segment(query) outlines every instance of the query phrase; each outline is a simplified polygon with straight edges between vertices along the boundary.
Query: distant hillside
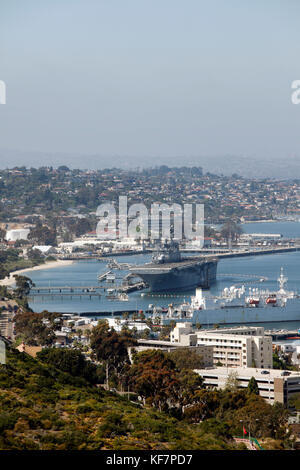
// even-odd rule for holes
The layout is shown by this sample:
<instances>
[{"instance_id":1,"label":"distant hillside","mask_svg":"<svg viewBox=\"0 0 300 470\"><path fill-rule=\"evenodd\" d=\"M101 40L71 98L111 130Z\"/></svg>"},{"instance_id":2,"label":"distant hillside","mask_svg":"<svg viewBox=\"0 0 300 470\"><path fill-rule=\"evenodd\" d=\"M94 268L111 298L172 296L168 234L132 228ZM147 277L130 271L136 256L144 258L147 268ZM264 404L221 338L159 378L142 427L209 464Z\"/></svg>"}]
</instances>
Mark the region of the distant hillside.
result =
<instances>
[{"instance_id":1,"label":"distant hillside","mask_svg":"<svg viewBox=\"0 0 300 470\"><path fill-rule=\"evenodd\" d=\"M135 449L146 450L155 449L186 450L209 449L223 450L235 448L232 440L228 442L223 438L202 432L197 426L192 426L152 409L145 409L123 398L90 385L84 379L69 375L13 349L8 349L7 354L7 365L0 365L0 450L108 450L113 449L126 450Z\"/></svg>"},{"instance_id":2,"label":"distant hillside","mask_svg":"<svg viewBox=\"0 0 300 470\"><path fill-rule=\"evenodd\" d=\"M219 175L222 174L228 176L235 174L249 178L264 178L289 179L300 178L300 157L286 157L281 159L265 158L261 159L253 156L223 156L221 157L199 158L198 163L203 166L203 170Z\"/></svg>"},{"instance_id":3,"label":"distant hillside","mask_svg":"<svg viewBox=\"0 0 300 470\"><path fill-rule=\"evenodd\" d=\"M210 155L203 155L199 151L199 156L193 155L177 155L171 156L149 155L146 154L137 156L125 155L105 155L101 154L87 155L69 153L32 152L0 148L0 169L11 168L15 166L37 167L44 166L50 166L57 167L61 165L65 165L72 169L76 168L83 169L101 169L114 167L123 169L144 168L153 167L162 165L175 166L202 166L204 172L209 172L217 174L231 175L235 173L241 176L252 178L300 178L300 157L283 155L281 159L269 157L265 157L261 158L250 155L226 155L228 154L214 156Z\"/></svg>"}]
</instances>

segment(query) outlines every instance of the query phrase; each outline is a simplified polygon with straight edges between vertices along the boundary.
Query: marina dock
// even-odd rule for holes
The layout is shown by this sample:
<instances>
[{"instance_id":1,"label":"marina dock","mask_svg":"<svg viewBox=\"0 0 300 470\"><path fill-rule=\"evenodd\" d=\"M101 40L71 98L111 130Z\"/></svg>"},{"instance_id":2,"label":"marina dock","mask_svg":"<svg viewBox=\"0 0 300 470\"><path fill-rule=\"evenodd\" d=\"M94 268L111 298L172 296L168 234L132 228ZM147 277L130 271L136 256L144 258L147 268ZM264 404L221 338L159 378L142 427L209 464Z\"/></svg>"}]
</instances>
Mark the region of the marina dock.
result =
<instances>
[{"instance_id":1,"label":"marina dock","mask_svg":"<svg viewBox=\"0 0 300 470\"><path fill-rule=\"evenodd\" d=\"M79 291L82 293L92 293L98 290L104 289L104 287L102 286L97 285L95 286L46 286L32 287L30 291L30 292L34 294L45 293L65 293L63 292L71 293L75 293Z\"/></svg>"},{"instance_id":2,"label":"marina dock","mask_svg":"<svg viewBox=\"0 0 300 470\"><path fill-rule=\"evenodd\" d=\"M265 330L265 335L267 335L272 336L272 340L274 341L283 340L293 340L300 339L300 331L299 329L297 330Z\"/></svg>"},{"instance_id":3,"label":"marina dock","mask_svg":"<svg viewBox=\"0 0 300 470\"><path fill-rule=\"evenodd\" d=\"M84 296L93 297L100 297L112 288L101 285L92 285L90 286L44 286L32 287L29 295L30 297L57 296L61 297L66 296L72 297L75 296L80 297ZM133 284L121 285L115 287L115 291L120 294L121 293L129 293L144 289L148 286L142 281L140 281Z\"/></svg>"}]
</instances>

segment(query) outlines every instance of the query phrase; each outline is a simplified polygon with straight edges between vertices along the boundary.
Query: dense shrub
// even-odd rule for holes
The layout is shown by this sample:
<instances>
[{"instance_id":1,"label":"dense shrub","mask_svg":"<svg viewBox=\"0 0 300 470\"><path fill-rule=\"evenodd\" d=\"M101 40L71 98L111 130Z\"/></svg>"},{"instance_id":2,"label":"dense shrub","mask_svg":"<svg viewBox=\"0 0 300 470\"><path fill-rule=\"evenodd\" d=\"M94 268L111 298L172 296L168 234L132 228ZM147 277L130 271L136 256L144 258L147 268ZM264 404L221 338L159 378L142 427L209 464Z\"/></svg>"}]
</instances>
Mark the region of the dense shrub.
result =
<instances>
[{"instance_id":1,"label":"dense shrub","mask_svg":"<svg viewBox=\"0 0 300 470\"><path fill-rule=\"evenodd\" d=\"M18 414L14 413L9 413L3 412L5 413L0 413L0 434L4 433L2 432L8 429L13 429L18 419Z\"/></svg>"},{"instance_id":2,"label":"dense shrub","mask_svg":"<svg viewBox=\"0 0 300 470\"><path fill-rule=\"evenodd\" d=\"M71 349L57 349L47 348L38 353L38 359L45 363L50 364L54 366L60 370L68 373L75 377L81 377L93 384L98 383L99 381L99 376L101 371L98 370L97 366L90 362L86 360L84 356L79 350Z\"/></svg>"},{"instance_id":3,"label":"dense shrub","mask_svg":"<svg viewBox=\"0 0 300 470\"><path fill-rule=\"evenodd\" d=\"M98 433L98 437L108 438L122 435L126 435L128 430L128 426L124 420L122 414L115 411L105 414L104 422L99 426Z\"/></svg>"}]
</instances>

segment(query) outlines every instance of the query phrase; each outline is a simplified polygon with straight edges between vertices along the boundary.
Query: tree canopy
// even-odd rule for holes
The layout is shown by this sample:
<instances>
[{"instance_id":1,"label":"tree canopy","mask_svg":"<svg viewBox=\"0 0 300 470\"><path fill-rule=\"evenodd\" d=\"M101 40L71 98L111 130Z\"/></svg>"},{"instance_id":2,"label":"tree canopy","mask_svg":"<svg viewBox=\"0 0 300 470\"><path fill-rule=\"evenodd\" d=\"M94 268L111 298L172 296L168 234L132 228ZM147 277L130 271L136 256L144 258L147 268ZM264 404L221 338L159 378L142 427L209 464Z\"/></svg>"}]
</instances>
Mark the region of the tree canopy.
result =
<instances>
[{"instance_id":1,"label":"tree canopy","mask_svg":"<svg viewBox=\"0 0 300 470\"><path fill-rule=\"evenodd\" d=\"M259 390L257 382L255 378L256 377L251 377L248 384L248 391L250 394L252 393L256 395L259 395Z\"/></svg>"},{"instance_id":2,"label":"tree canopy","mask_svg":"<svg viewBox=\"0 0 300 470\"><path fill-rule=\"evenodd\" d=\"M91 361L87 361L84 356L79 350L73 349L68 349L46 348L37 354L38 359L45 363L50 364L54 366L58 369L68 373L73 376L77 376L82 377L91 383L98 383L100 378L103 377L103 369L99 369Z\"/></svg>"}]
</instances>

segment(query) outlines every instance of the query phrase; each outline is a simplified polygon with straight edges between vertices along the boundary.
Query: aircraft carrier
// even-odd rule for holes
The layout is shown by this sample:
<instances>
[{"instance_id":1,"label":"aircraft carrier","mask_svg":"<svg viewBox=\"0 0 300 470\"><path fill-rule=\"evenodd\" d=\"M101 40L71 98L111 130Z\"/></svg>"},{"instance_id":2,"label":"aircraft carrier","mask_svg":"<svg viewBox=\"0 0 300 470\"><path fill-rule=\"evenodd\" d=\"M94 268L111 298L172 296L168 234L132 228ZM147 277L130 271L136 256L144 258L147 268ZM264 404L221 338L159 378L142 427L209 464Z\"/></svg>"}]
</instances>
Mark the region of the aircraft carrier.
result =
<instances>
[{"instance_id":1,"label":"aircraft carrier","mask_svg":"<svg viewBox=\"0 0 300 470\"><path fill-rule=\"evenodd\" d=\"M139 266L132 267L129 271L143 279L149 287L150 292L171 292L179 290L184 290L191 289L196 287L209 288L211 284L215 282L218 262L217 258L208 256L182 257L177 243L174 242L170 243L165 243L161 249L153 255L152 262Z\"/></svg>"}]
</instances>

